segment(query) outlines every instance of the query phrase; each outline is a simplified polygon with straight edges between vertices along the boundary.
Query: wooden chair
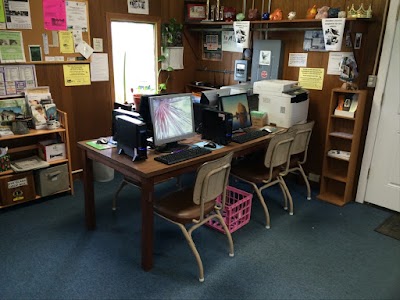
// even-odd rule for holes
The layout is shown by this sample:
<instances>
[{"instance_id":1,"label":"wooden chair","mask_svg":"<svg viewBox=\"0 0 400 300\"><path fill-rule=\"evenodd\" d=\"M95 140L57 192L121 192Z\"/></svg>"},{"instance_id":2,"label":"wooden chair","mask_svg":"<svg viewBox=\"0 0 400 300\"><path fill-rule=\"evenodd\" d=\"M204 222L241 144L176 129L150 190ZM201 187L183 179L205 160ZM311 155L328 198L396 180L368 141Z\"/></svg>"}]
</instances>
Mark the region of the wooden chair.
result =
<instances>
[{"instance_id":1,"label":"wooden chair","mask_svg":"<svg viewBox=\"0 0 400 300\"><path fill-rule=\"evenodd\" d=\"M302 166L307 160L307 155L308 147L313 127L315 122L313 121L307 122L309 123L295 125L289 128L287 132L296 132L291 152L290 161L288 172L292 172L299 171L303 178L305 182L307 189L307 200L311 200L311 191L309 182L307 177Z\"/></svg>"},{"instance_id":2,"label":"wooden chair","mask_svg":"<svg viewBox=\"0 0 400 300\"><path fill-rule=\"evenodd\" d=\"M291 147L295 136L295 131L275 135L270 141L264 155L262 156L251 157L247 159L246 158L236 164L233 164L231 172L232 176L251 185L256 193L264 209L266 221L266 228L270 229L270 215L262 193L263 190L275 184L279 184L280 187L284 196L285 202L284 208L287 209L287 203L289 199L290 208L289 213L293 215L293 205L291 195L282 177L287 174L289 167Z\"/></svg>"},{"instance_id":3,"label":"wooden chair","mask_svg":"<svg viewBox=\"0 0 400 300\"><path fill-rule=\"evenodd\" d=\"M218 220L223 227L228 239L230 250L229 255L234 257L233 241L230 233L225 223L220 211L225 206L226 192L233 153L227 155L218 159L204 163L198 170L194 187L185 188L172 193L161 199L156 200L154 204L154 209L155 213L172 223L178 225L182 231L196 259L199 270L199 281L204 282L204 273L202 261L192 238L193 231L214 218ZM221 195L221 204L216 203L216 198Z\"/></svg>"}]
</instances>

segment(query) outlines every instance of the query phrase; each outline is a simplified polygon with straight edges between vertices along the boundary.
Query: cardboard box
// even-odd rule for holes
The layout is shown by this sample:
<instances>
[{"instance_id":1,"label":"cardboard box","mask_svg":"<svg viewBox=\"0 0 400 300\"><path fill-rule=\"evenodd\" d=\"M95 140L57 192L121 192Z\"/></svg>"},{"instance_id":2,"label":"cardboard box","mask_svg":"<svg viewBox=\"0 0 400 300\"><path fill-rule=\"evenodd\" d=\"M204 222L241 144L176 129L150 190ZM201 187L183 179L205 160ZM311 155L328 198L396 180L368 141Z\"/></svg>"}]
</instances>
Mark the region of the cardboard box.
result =
<instances>
[{"instance_id":1,"label":"cardboard box","mask_svg":"<svg viewBox=\"0 0 400 300\"><path fill-rule=\"evenodd\" d=\"M65 144L63 143L59 143L55 140L47 140L43 141L39 141L39 156L44 160L48 162L60 160L66 158Z\"/></svg>"},{"instance_id":2,"label":"cardboard box","mask_svg":"<svg viewBox=\"0 0 400 300\"><path fill-rule=\"evenodd\" d=\"M67 164L63 164L35 171L35 181L36 189L39 195L43 197L43 196L47 196L58 192L68 190L70 186L68 173L68 169Z\"/></svg>"},{"instance_id":3,"label":"cardboard box","mask_svg":"<svg viewBox=\"0 0 400 300\"><path fill-rule=\"evenodd\" d=\"M3 176L0 179L0 185L1 197L0 201L2 205L9 205L13 204L17 202L23 202L35 199L36 195L34 181L32 172L25 172L11 175Z\"/></svg>"}]
</instances>

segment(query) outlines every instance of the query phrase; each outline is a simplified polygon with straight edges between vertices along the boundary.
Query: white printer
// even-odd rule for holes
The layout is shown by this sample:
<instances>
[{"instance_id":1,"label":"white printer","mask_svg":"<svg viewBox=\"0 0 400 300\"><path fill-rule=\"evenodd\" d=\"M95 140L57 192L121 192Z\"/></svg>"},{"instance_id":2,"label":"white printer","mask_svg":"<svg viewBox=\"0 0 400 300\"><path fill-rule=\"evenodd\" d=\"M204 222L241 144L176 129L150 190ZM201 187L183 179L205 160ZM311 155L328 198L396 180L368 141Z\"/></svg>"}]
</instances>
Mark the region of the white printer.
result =
<instances>
[{"instance_id":1,"label":"white printer","mask_svg":"<svg viewBox=\"0 0 400 300\"><path fill-rule=\"evenodd\" d=\"M273 124L279 127L288 128L295 124L302 124L307 122L309 102L308 91L298 86L298 81L281 80L275 79L277 80L263 80L254 82L253 89L253 93L258 94L259 102L258 110L261 111L266 112L268 116L268 124Z\"/></svg>"}]
</instances>

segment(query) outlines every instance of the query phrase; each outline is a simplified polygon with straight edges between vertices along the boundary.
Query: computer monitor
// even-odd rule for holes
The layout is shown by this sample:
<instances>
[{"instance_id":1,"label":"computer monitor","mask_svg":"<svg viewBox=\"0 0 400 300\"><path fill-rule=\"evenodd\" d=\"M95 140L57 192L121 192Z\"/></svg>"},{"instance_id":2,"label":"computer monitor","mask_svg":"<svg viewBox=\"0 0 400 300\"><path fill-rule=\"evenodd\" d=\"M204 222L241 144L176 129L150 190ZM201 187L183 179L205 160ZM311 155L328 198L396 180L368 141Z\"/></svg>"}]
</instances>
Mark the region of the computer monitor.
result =
<instances>
[{"instance_id":1,"label":"computer monitor","mask_svg":"<svg viewBox=\"0 0 400 300\"><path fill-rule=\"evenodd\" d=\"M229 95L230 93L230 89L228 88L224 88L226 89L215 89L204 91L201 92L201 96L200 103L215 107L215 108L219 108L219 97L222 96Z\"/></svg>"},{"instance_id":2,"label":"computer monitor","mask_svg":"<svg viewBox=\"0 0 400 300\"><path fill-rule=\"evenodd\" d=\"M149 103L151 118L153 126L153 141L157 151L162 152L172 152L186 147L187 146L178 144L178 142L184 139L192 137L195 135L195 124L194 119L193 106L190 93L184 93L180 94L174 94L153 96L149 98Z\"/></svg>"},{"instance_id":3,"label":"computer monitor","mask_svg":"<svg viewBox=\"0 0 400 300\"><path fill-rule=\"evenodd\" d=\"M232 132L238 131L242 129L247 128L252 126L250 115L249 105L248 104L247 93L242 93L238 94L230 95L220 97L221 106L223 111L231 113L233 116Z\"/></svg>"}]
</instances>

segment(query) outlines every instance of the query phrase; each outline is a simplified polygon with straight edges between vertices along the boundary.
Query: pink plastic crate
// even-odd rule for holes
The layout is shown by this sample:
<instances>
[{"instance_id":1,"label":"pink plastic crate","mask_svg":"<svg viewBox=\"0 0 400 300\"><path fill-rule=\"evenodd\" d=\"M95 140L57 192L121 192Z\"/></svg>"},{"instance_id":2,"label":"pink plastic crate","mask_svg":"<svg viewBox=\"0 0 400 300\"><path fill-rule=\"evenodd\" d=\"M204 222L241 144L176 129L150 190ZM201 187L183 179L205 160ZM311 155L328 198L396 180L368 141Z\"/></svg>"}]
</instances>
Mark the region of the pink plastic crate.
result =
<instances>
[{"instance_id":1,"label":"pink plastic crate","mask_svg":"<svg viewBox=\"0 0 400 300\"><path fill-rule=\"evenodd\" d=\"M234 232L248 223L250 219L252 200L252 194L227 185L226 196L226 202L224 210L221 211L223 217L230 233ZM206 225L215 229L221 232L225 233L219 221L213 219L207 222ZM221 199L221 195L215 200L220 203Z\"/></svg>"}]
</instances>

